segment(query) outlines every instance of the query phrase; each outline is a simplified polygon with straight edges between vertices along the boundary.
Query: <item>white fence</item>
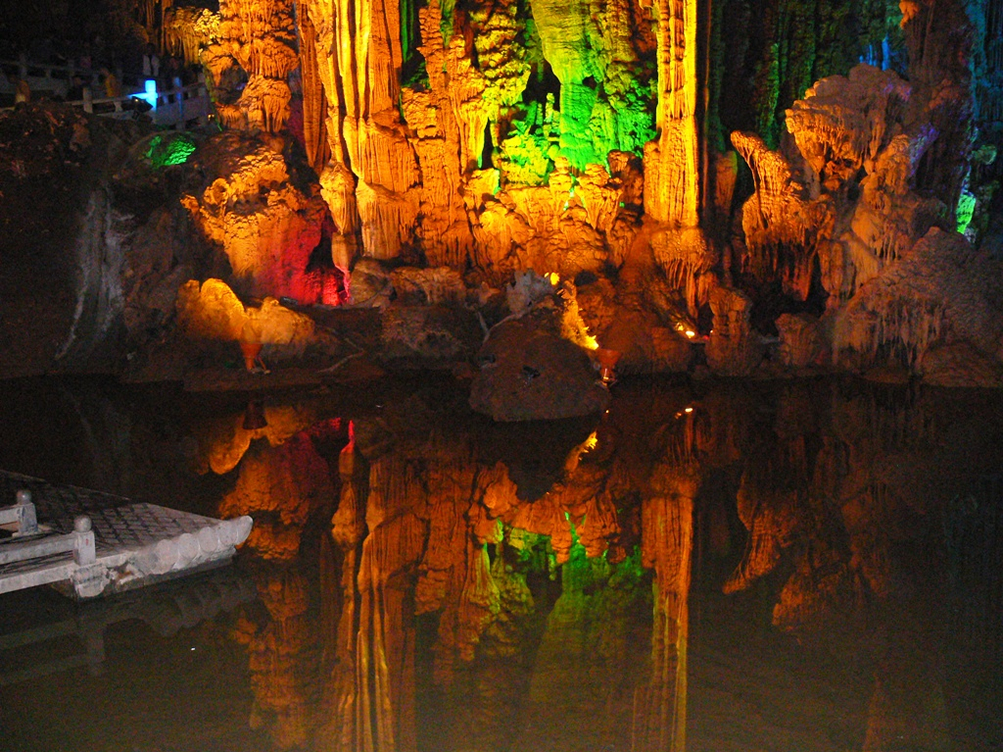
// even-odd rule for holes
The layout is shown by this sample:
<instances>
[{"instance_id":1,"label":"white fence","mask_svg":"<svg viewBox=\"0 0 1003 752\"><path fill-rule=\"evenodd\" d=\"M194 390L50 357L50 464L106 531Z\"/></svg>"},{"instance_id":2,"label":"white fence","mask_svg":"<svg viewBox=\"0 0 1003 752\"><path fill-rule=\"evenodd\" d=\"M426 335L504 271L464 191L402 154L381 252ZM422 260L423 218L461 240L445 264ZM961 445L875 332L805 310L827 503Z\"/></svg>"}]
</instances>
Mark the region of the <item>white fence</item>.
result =
<instances>
[{"instance_id":1,"label":"white fence","mask_svg":"<svg viewBox=\"0 0 1003 752\"><path fill-rule=\"evenodd\" d=\"M156 126L164 128L185 129L206 125L212 110L212 104L205 84L199 83L193 85L155 94L138 93L116 98L91 98L85 89L85 100L69 103L74 107L96 115L119 119L134 118L144 114L148 115Z\"/></svg>"},{"instance_id":2,"label":"white fence","mask_svg":"<svg viewBox=\"0 0 1003 752\"><path fill-rule=\"evenodd\" d=\"M13 89L7 77L13 73L27 82L32 94L32 99L50 97L65 98L71 86L72 77L79 75L84 79L84 99L70 102L72 106L97 115L118 119L133 118L146 113L157 127L183 129L205 125L212 111L212 105L205 82L201 82L183 87L178 86L168 91L146 92L143 81L119 77L127 94L114 98L93 98L93 92L101 90L96 72L71 66L41 65L22 60L16 61L0 61L0 68L3 72L0 82L0 92L13 97Z\"/></svg>"}]
</instances>

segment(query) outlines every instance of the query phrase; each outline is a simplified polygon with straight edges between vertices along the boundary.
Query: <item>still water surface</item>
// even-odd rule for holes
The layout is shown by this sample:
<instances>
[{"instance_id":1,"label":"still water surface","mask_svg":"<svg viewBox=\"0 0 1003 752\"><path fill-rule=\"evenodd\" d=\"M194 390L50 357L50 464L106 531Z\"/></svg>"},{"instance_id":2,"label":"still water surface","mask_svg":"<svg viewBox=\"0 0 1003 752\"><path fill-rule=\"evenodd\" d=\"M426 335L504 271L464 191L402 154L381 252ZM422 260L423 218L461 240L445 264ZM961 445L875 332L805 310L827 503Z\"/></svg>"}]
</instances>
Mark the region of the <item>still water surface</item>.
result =
<instances>
[{"instance_id":1,"label":"still water surface","mask_svg":"<svg viewBox=\"0 0 1003 752\"><path fill-rule=\"evenodd\" d=\"M424 380L265 397L182 394L166 388L124 389L94 381L6 382L0 411L0 467L214 516L253 515L256 526L234 567L80 606L46 590L0 596L0 749L18 751L221 752L291 750L502 752L510 750L667 751L1003 750L1003 401L994 393L881 387L847 380L765 383L622 382L602 418L543 425L496 425L465 410L463 394L447 381Z\"/></svg>"}]
</instances>

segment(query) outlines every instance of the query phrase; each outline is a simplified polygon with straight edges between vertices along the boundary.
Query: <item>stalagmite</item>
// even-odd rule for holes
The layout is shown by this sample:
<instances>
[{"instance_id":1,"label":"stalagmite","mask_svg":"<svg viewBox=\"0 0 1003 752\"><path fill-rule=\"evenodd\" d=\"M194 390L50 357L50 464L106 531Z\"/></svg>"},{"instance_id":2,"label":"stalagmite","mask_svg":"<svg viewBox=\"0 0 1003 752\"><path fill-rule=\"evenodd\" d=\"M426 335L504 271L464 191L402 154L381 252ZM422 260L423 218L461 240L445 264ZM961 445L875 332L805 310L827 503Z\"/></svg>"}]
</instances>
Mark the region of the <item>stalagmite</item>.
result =
<instances>
[{"instance_id":1,"label":"stalagmite","mask_svg":"<svg viewBox=\"0 0 1003 752\"><path fill-rule=\"evenodd\" d=\"M719 286L712 291L709 301L713 316L713 327L706 348L706 356L708 364L713 371L731 375L742 375L748 373L760 363L764 353L758 334L752 330L750 322L752 300L739 290Z\"/></svg>"}]
</instances>

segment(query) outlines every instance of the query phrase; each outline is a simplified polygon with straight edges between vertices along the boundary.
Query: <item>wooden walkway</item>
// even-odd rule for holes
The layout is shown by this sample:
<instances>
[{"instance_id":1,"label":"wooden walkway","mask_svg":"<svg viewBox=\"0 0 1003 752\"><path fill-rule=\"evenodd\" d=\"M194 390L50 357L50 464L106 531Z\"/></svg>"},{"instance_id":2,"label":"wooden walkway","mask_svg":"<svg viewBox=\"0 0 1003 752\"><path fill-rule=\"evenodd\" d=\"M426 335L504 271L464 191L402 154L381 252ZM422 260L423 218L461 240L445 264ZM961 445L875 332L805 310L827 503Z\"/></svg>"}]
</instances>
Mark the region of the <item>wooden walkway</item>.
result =
<instances>
[{"instance_id":1,"label":"wooden walkway","mask_svg":"<svg viewBox=\"0 0 1003 752\"><path fill-rule=\"evenodd\" d=\"M144 503L135 503L125 498L74 487L57 487L36 478L0 471L0 554L0 593L49 584L76 598L85 599L142 586L228 562L251 531L251 517L220 520ZM26 505L29 495L38 530L31 527L31 512Z\"/></svg>"}]
</instances>

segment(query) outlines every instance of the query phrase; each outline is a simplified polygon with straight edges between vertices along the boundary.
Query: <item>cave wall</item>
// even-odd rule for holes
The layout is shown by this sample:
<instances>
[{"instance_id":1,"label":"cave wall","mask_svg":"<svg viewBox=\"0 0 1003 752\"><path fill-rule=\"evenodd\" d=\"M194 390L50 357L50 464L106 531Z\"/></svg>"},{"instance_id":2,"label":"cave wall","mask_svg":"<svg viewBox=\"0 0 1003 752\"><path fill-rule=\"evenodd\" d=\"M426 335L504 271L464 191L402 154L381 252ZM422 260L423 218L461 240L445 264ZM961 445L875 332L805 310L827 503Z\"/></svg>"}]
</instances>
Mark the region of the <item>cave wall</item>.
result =
<instances>
[{"instance_id":1,"label":"cave wall","mask_svg":"<svg viewBox=\"0 0 1003 752\"><path fill-rule=\"evenodd\" d=\"M283 79L297 65L303 144L330 213L333 263L347 273L359 257L468 272L468 284L504 285L518 270L611 276L613 305L656 316L633 326L628 337L611 326L593 331L602 340L635 339L658 326L694 331L702 310L712 316L699 333L711 337L712 368L734 374L760 367L765 352L753 340L782 330L788 333L781 362L866 368L892 357L914 370L930 344L945 344L935 321L889 324L933 331L917 347L909 332L872 336L850 333L838 315L859 289L909 252L931 227L962 230L977 205L975 231L986 231L994 187L992 138L998 73L996 5L860 2L842 3L667 2L565 3L367 3L351 9L308 0L275 12L297 26L257 23L255 5L223 2L216 36L207 38L202 58L222 81L221 49L247 74L243 95L220 110L228 124L246 129L280 131L286 111L254 115L246 101L269 58L276 102L288 102ZM779 314L808 317L795 335ZM729 325L732 304L745 296L745 313ZM994 342L979 346L991 362L997 356Z\"/></svg>"},{"instance_id":2,"label":"cave wall","mask_svg":"<svg viewBox=\"0 0 1003 752\"><path fill-rule=\"evenodd\" d=\"M349 279L360 260L381 265L447 268L463 276L467 289L499 289L525 269L580 282L583 315L597 341L638 352L623 359L625 371L677 370L693 364L678 353L703 340L710 370L735 375L773 366L870 368L891 361L918 373L929 349L975 348L991 372L999 364L1000 343L972 329L978 307L1000 308L998 291L982 283L995 267L977 247L996 237L992 209L998 178L1001 10L996 0L971 3L795 2L538 2L353 3L223 0L217 10L150 2L134 9L134 31L205 67L224 134L205 141L181 200L191 219L231 267L228 281L240 295L288 297L305 304L352 302ZM901 264L930 229L965 232L976 258L969 305L944 326L937 301L914 322L899 311L919 266ZM895 266L904 282L891 285L877 335L853 328L849 306L860 291ZM929 293L942 299L952 281Z\"/></svg>"}]
</instances>

